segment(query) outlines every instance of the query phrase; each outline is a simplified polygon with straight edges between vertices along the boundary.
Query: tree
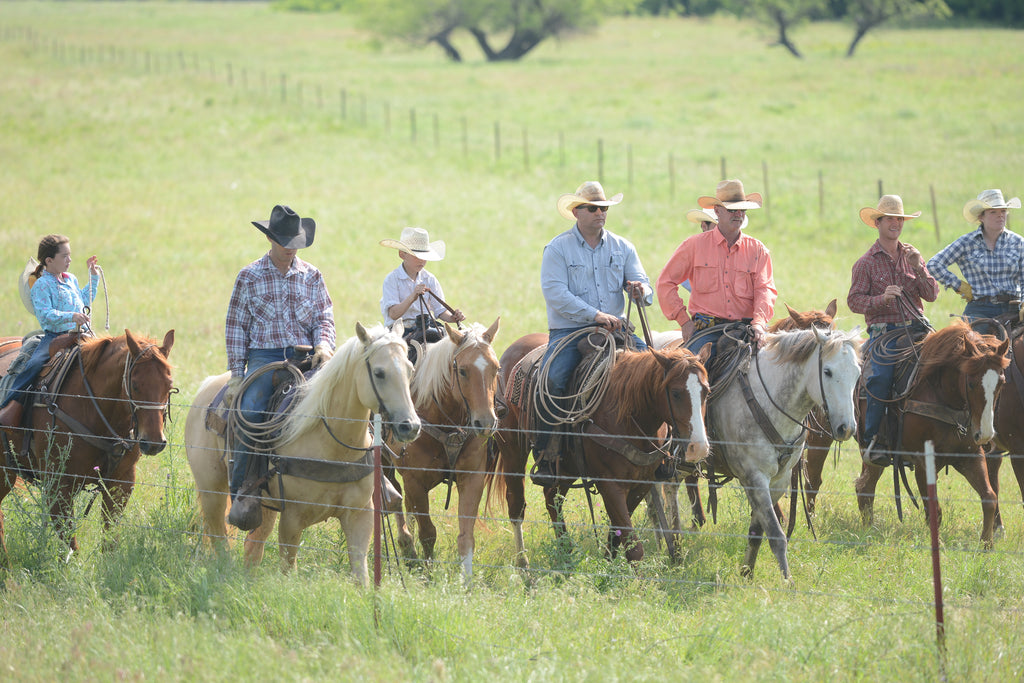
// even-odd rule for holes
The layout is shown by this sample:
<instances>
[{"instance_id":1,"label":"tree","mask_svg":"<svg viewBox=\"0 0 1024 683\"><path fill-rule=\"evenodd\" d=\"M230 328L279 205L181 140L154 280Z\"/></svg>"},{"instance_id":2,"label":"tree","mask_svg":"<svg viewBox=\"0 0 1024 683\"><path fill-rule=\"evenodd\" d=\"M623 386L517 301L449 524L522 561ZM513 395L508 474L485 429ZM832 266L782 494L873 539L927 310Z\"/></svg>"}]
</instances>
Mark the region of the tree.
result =
<instances>
[{"instance_id":1,"label":"tree","mask_svg":"<svg viewBox=\"0 0 1024 683\"><path fill-rule=\"evenodd\" d=\"M849 0L847 4L847 17L855 24L855 33L846 53L847 58L852 57L861 39L872 29L894 18L907 18L929 16L948 18L952 12L943 0Z\"/></svg>"},{"instance_id":2,"label":"tree","mask_svg":"<svg viewBox=\"0 0 1024 683\"><path fill-rule=\"evenodd\" d=\"M820 15L826 9L826 0L762 0L751 2L747 0L729 0L728 7L740 17L748 13L761 23L773 26L777 32L777 44L784 47L797 58L803 57L789 36L789 30L811 18Z\"/></svg>"},{"instance_id":3,"label":"tree","mask_svg":"<svg viewBox=\"0 0 1024 683\"><path fill-rule=\"evenodd\" d=\"M436 43L452 61L462 62L462 54L452 41L453 34L461 29L472 36L488 61L519 60L546 39L594 27L609 13L623 13L634 8L638 0L361 0L353 4L366 27L382 36L396 38L415 44ZM500 39L505 41L500 47L493 44Z\"/></svg>"}]
</instances>

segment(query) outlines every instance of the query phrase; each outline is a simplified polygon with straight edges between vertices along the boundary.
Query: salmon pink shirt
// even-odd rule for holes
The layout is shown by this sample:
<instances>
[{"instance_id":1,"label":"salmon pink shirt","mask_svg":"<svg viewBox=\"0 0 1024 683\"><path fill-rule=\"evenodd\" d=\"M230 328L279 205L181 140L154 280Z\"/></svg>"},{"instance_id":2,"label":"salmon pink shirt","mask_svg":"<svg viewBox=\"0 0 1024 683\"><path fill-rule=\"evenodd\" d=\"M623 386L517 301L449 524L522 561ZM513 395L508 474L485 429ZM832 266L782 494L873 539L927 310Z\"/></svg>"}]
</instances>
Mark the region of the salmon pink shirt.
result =
<instances>
[{"instance_id":1,"label":"salmon pink shirt","mask_svg":"<svg viewBox=\"0 0 1024 683\"><path fill-rule=\"evenodd\" d=\"M743 233L730 247L718 228L687 238L676 250L660 274L657 284L657 293L660 307L667 318L675 321L681 326L690 320L691 314L698 313L731 320L752 319L753 324L766 325L772 317L777 296L769 251L760 241ZM688 307L679 296L679 286L688 279L692 286Z\"/></svg>"}]
</instances>

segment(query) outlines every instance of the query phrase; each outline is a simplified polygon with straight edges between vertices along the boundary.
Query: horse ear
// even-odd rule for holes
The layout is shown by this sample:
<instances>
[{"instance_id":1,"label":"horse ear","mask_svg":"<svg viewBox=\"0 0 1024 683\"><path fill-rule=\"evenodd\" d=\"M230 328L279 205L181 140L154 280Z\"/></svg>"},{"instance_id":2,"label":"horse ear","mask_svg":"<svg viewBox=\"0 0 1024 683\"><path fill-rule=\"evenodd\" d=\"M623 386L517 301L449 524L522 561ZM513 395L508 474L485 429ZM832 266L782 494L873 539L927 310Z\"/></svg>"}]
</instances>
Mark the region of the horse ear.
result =
<instances>
[{"instance_id":1,"label":"horse ear","mask_svg":"<svg viewBox=\"0 0 1024 683\"><path fill-rule=\"evenodd\" d=\"M405 332L405 325L403 319L398 319L391 327L391 332L395 334L400 337L403 337Z\"/></svg>"},{"instance_id":2,"label":"horse ear","mask_svg":"<svg viewBox=\"0 0 1024 683\"><path fill-rule=\"evenodd\" d=\"M448 322L442 321L442 323L451 341L457 346L461 344L467 335L459 331L452 327Z\"/></svg>"},{"instance_id":3,"label":"horse ear","mask_svg":"<svg viewBox=\"0 0 1024 683\"><path fill-rule=\"evenodd\" d=\"M139 345L130 331L125 327L125 338L129 349L132 355L135 356L139 354L141 350Z\"/></svg>"},{"instance_id":4,"label":"horse ear","mask_svg":"<svg viewBox=\"0 0 1024 683\"><path fill-rule=\"evenodd\" d=\"M1009 346L1009 338L1005 338L1000 345L996 349L998 355L1003 357L1007 353Z\"/></svg>"},{"instance_id":5,"label":"horse ear","mask_svg":"<svg viewBox=\"0 0 1024 683\"><path fill-rule=\"evenodd\" d=\"M357 321L355 328L356 333L360 341L365 345L371 342L370 336L365 328L361 323ZM396 327L401 326L401 321L396 322ZM399 328L398 334L401 334L401 328Z\"/></svg>"},{"instance_id":6,"label":"horse ear","mask_svg":"<svg viewBox=\"0 0 1024 683\"><path fill-rule=\"evenodd\" d=\"M711 355L713 343L709 341L702 346L698 354L698 358L702 365L706 365L707 362Z\"/></svg>"},{"instance_id":7,"label":"horse ear","mask_svg":"<svg viewBox=\"0 0 1024 683\"><path fill-rule=\"evenodd\" d=\"M170 329L165 335L162 345L160 349L165 358L169 356L169 353L173 345L174 341L174 329Z\"/></svg>"},{"instance_id":8,"label":"horse ear","mask_svg":"<svg viewBox=\"0 0 1024 683\"><path fill-rule=\"evenodd\" d=\"M799 312L795 310L787 303L784 303L787 310L789 317L799 324L801 317Z\"/></svg>"},{"instance_id":9,"label":"horse ear","mask_svg":"<svg viewBox=\"0 0 1024 683\"><path fill-rule=\"evenodd\" d=\"M495 321L485 332L482 336L484 340L488 343L492 343L496 335L499 328L500 322L500 315Z\"/></svg>"},{"instance_id":10,"label":"horse ear","mask_svg":"<svg viewBox=\"0 0 1024 683\"><path fill-rule=\"evenodd\" d=\"M663 367L666 372L672 369L673 359L666 354L658 350L650 349L651 352Z\"/></svg>"},{"instance_id":11,"label":"horse ear","mask_svg":"<svg viewBox=\"0 0 1024 683\"><path fill-rule=\"evenodd\" d=\"M834 318L837 312L837 299L833 298L829 304L826 307L824 312L831 318Z\"/></svg>"}]
</instances>

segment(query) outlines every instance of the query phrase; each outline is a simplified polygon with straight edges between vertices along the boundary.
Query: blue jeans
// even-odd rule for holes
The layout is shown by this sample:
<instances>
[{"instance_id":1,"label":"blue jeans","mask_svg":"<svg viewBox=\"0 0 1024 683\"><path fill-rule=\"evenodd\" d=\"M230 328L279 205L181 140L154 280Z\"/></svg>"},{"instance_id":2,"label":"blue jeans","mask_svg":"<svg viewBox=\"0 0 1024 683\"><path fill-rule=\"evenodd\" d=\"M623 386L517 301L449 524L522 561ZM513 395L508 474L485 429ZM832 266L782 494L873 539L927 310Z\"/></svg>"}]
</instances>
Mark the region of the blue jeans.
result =
<instances>
[{"instance_id":1,"label":"blue jeans","mask_svg":"<svg viewBox=\"0 0 1024 683\"><path fill-rule=\"evenodd\" d=\"M906 348L907 338L898 335L885 342L878 341L885 332L879 331L871 334L863 354L867 358L870 369L865 381L865 386L867 391L863 432L863 445L867 445L878 433L883 418L887 411L887 400L891 398L896 365L890 359L887 363L883 357L893 354L901 348ZM886 324L886 332L897 329L896 324Z\"/></svg>"},{"instance_id":2,"label":"blue jeans","mask_svg":"<svg viewBox=\"0 0 1024 683\"><path fill-rule=\"evenodd\" d=\"M548 378L547 389L550 395L557 400L566 395L573 372L583 358L576 344L567 345L554 354L555 348L560 340L586 327L550 329L548 346L541 363L542 368L551 361L547 371ZM548 443L552 427L542 421L538 426L539 431L535 444L535 454L541 452ZM634 334L632 338L638 350L647 350L647 344ZM539 408L542 417L553 422L553 418L548 411Z\"/></svg>"},{"instance_id":3,"label":"blue jeans","mask_svg":"<svg viewBox=\"0 0 1024 683\"><path fill-rule=\"evenodd\" d=\"M1017 306L1008 302L1006 303L991 303L987 302L971 301L966 306L963 313L963 317L969 322L982 318L995 318L1001 315L1012 312L1017 312ZM998 331L991 329L991 324L984 324L977 327L977 331L983 334L994 334Z\"/></svg>"},{"instance_id":4,"label":"blue jeans","mask_svg":"<svg viewBox=\"0 0 1024 683\"><path fill-rule=\"evenodd\" d=\"M238 402L239 414L249 422L263 422L265 413L274 390L272 372L266 372L254 381L241 396ZM229 485L232 498L242 485L253 445L244 434L237 433L232 447L233 461ZM293 356L293 347L269 349L251 349L248 354L246 364L246 377L268 364L287 360Z\"/></svg>"},{"instance_id":5,"label":"blue jeans","mask_svg":"<svg viewBox=\"0 0 1024 683\"><path fill-rule=\"evenodd\" d=\"M719 340L725 332L725 326L723 325L696 332L691 337L683 346L696 355L706 343L711 342L712 344L710 355L705 363L705 367L709 366L711 362L715 357L717 353L717 346Z\"/></svg>"},{"instance_id":6,"label":"blue jeans","mask_svg":"<svg viewBox=\"0 0 1024 683\"><path fill-rule=\"evenodd\" d=\"M25 390L36 378L40 371L50 359L49 348L51 342L62 333L45 332L41 340L30 358L21 371L11 382L8 395L3 404L7 405L10 401L15 400L24 403Z\"/></svg>"}]
</instances>

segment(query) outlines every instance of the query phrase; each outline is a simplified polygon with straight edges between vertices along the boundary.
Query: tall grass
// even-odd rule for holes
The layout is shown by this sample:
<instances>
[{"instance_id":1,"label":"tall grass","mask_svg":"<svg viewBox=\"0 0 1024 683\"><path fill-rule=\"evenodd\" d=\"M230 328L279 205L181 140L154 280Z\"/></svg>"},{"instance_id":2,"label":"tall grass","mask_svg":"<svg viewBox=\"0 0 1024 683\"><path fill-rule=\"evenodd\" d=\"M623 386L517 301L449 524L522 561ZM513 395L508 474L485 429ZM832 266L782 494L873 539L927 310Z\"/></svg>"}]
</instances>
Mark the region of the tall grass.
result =
<instances>
[{"instance_id":1,"label":"tall grass","mask_svg":"<svg viewBox=\"0 0 1024 683\"><path fill-rule=\"evenodd\" d=\"M891 500L879 499L875 526L862 526L850 482L859 466L849 447L827 474L813 536L802 524L789 549L795 585L786 586L766 548L751 582L738 577L749 513L742 490L725 487L716 523L683 539L683 562L671 566L645 529L646 558L636 566L603 557L604 515L598 502L593 528L584 496L574 492L566 506L572 543L555 543L535 491L531 491L525 535L533 572L512 570L513 542L501 508L477 531L476 584L467 592L458 580L455 520L435 491L440 533L434 567L391 568L379 592L352 587L337 524L308 530L295 576L278 575L275 547L257 571L242 570L240 543L224 558L206 552L182 444L183 413L202 377L224 371L223 318L232 280L239 269L267 249L252 224L281 202L318 221L316 244L302 255L325 271L342 338L379 317L380 282L398 260L376 242L417 224L448 243L448 258L433 266L451 303L482 323L503 316L497 348L546 325L538 278L541 248L566 225L553 209L557 196L598 175L598 140L604 146L604 186L627 197L610 215L610 227L635 241L652 279L691 226L683 217L699 195L712 193L723 165L751 191L767 191L768 208L751 214L751 231L772 249L781 300L802 310L845 298L851 265L874 239L856 211L877 201L878 180L926 216L907 225L905 236L928 256L969 226L959 214L964 202L988 186L1020 195L1022 128L1014 92L1024 64L1020 33L996 30L893 30L873 32L852 61L840 58L849 32L836 25L813 25L795 37L809 58L795 61L735 20L612 20L587 35L546 44L521 64L452 64L434 52L375 44L343 17L275 13L262 3L0 3L0 271L11 274L0 296L9 335L32 329L12 283L43 233L70 234L77 274L93 252L106 268L111 331L128 328L156 336L175 327L176 401L169 449L140 465L139 485L106 553L98 513L79 506L81 552L64 565L60 548L38 552L31 527L44 511L31 495L16 492L4 503L11 563L0 601L0 667L14 680L153 678L204 680L246 678L395 680L560 679L811 679L1004 680L1021 676L1022 515L1015 485L1004 481L1005 536L992 552L979 552L980 505L959 475L940 476L948 654L944 670L935 645L927 529L917 509L899 523ZM961 304L945 292L926 312L940 326ZM93 320L101 326L108 307L97 301ZM861 322L842 308L841 327ZM494 153L495 123L501 136L500 159Z\"/></svg>"}]
</instances>

